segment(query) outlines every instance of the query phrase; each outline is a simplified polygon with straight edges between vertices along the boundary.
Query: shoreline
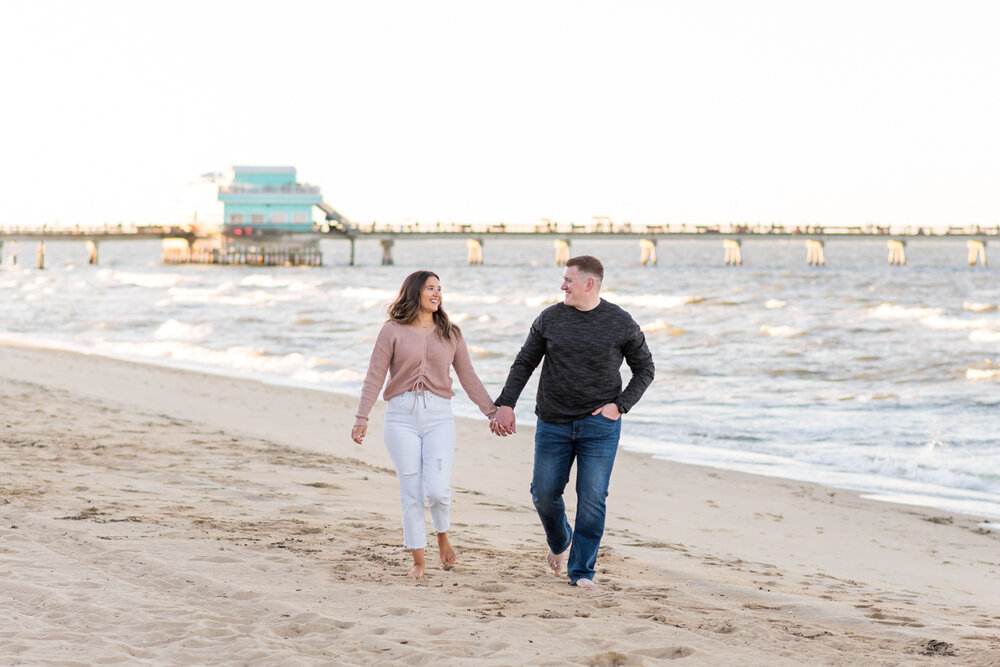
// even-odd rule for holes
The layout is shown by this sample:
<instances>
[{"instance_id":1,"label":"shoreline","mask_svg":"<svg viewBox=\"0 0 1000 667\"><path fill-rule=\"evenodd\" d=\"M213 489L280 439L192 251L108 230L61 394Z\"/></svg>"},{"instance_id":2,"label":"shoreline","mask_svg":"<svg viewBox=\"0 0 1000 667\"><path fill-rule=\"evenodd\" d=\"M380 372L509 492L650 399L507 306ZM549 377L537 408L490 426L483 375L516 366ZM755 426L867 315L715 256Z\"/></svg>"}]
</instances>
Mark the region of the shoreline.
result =
<instances>
[{"instance_id":1,"label":"shoreline","mask_svg":"<svg viewBox=\"0 0 1000 667\"><path fill-rule=\"evenodd\" d=\"M995 664L1000 657L1000 534L979 528L974 517L864 499L857 493L806 483L670 462L623 450L616 463L595 593L574 590L545 569L545 542L528 494L532 444L528 429L502 440L489 434L486 423L458 419L452 538L461 560L451 571L441 571L431 548L428 575L418 582L406 581L395 477L380 438L382 408L374 409L368 443L361 448L348 440L356 399L336 394L28 346L0 345L3 467L0 476L0 594L13 601L0 615L0 653L18 661L146 659L162 662L280 662L363 664L649 664L671 658L698 665L889 664Z\"/></svg>"},{"instance_id":2,"label":"shoreline","mask_svg":"<svg viewBox=\"0 0 1000 667\"><path fill-rule=\"evenodd\" d=\"M620 450L655 460L716 470L821 486L845 492L856 493L865 498L876 501L974 517L979 516L987 529L1000 530L1000 501L967 498L955 499L945 495L951 488L941 487L941 495L922 494L915 490L894 491L874 485L864 486L860 484L838 484L830 480L805 479L801 477L775 475L736 467L727 467L710 462L692 461L667 456L644 448L642 442L649 437L635 437L630 441L625 435ZM322 388L274 374L262 373L251 374L222 366L212 366L191 362L163 362L156 358L87 350L68 346L38 345L11 339L0 339L0 349L4 346L79 355L107 359L113 361L257 383L265 385L319 393L357 402L357 396L332 389ZM477 421L466 416L456 416L456 420ZM834 472L834 476L851 476L851 473ZM982 511L976 511L971 507L979 504L983 505ZM519 427L533 432L533 424ZM960 492L974 493L964 489L955 489ZM379 397L378 404L384 403Z\"/></svg>"}]
</instances>

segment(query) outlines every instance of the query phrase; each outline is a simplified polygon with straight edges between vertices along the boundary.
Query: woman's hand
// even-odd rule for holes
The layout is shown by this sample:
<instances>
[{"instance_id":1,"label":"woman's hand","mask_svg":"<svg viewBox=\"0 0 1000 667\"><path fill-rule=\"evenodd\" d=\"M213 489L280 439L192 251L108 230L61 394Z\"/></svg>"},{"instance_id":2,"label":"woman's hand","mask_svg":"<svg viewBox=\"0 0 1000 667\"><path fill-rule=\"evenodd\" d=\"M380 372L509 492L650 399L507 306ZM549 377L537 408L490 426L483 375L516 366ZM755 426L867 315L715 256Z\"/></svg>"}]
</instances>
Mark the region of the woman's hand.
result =
<instances>
[{"instance_id":1,"label":"woman's hand","mask_svg":"<svg viewBox=\"0 0 1000 667\"><path fill-rule=\"evenodd\" d=\"M351 436L352 440L361 445L366 435L367 427L364 425L355 425L352 429Z\"/></svg>"},{"instance_id":2,"label":"woman's hand","mask_svg":"<svg viewBox=\"0 0 1000 667\"><path fill-rule=\"evenodd\" d=\"M516 432L516 421L514 412L512 407L506 406L501 406L494 414L490 421L490 430L496 435L503 437L507 436Z\"/></svg>"}]
</instances>

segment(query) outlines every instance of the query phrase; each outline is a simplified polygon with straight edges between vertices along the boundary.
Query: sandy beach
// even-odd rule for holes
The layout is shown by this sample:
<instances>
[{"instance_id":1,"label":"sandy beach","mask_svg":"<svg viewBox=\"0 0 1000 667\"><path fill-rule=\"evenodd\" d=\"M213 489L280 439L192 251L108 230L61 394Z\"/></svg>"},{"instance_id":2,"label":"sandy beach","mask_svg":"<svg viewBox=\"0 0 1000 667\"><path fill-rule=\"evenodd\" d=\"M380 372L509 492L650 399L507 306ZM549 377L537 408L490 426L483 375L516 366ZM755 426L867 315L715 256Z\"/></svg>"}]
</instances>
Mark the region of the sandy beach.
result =
<instances>
[{"instance_id":1,"label":"sandy beach","mask_svg":"<svg viewBox=\"0 0 1000 667\"><path fill-rule=\"evenodd\" d=\"M417 583L405 577L410 556L402 547L396 479L380 439L381 407L376 405L367 443L361 448L348 439L356 398L59 351L0 345L0 601L0 660L5 664L164 664L645 665L1000 665L1000 533L981 528L979 518L866 500L851 491L664 462L622 451L612 479L607 531L598 564L599 591L579 591L546 570L544 539L528 495L533 435L527 424L511 439L494 438L483 421L461 421L453 482L452 540L459 552L459 565L445 572L430 548L428 574Z\"/></svg>"}]
</instances>

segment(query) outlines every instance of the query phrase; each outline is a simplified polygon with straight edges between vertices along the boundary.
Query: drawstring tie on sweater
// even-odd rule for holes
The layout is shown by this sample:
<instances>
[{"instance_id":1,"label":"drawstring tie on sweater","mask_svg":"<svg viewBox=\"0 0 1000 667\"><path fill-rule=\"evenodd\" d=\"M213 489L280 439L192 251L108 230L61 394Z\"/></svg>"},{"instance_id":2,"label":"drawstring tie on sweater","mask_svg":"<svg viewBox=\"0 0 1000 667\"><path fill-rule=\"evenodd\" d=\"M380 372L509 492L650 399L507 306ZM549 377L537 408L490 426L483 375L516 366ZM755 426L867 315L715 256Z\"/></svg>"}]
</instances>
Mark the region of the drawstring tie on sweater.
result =
<instances>
[{"instance_id":1,"label":"drawstring tie on sweater","mask_svg":"<svg viewBox=\"0 0 1000 667\"><path fill-rule=\"evenodd\" d=\"M416 407L418 395L422 399L424 408L427 409L427 401L426 396L427 390L422 378L419 378L414 385L411 391L414 393L414 400L409 413L412 415Z\"/></svg>"}]
</instances>

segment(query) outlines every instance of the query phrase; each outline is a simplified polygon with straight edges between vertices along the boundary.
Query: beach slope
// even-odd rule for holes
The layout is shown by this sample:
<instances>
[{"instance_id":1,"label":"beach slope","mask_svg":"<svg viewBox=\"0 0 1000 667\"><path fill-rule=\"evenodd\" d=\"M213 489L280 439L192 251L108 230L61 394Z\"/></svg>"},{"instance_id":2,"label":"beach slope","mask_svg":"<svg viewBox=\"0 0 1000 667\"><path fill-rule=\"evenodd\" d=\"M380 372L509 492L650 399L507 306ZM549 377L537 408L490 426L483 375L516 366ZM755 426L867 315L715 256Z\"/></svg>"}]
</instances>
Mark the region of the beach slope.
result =
<instances>
[{"instance_id":1,"label":"beach slope","mask_svg":"<svg viewBox=\"0 0 1000 667\"><path fill-rule=\"evenodd\" d=\"M452 538L461 561L446 572L428 549L429 574L417 583L405 577L410 556L402 548L397 485L380 437L381 406L376 407L365 447L349 441L355 398L58 351L0 345L0 659L6 664L145 662L159 664L639 665L672 662L691 665L1000 665L1000 534L979 527L980 518L864 500L850 491L670 463L622 452L615 467L596 592L577 590L545 569L545 543L528 495L532 448L530 425L506 440L490 436L485 421L460 421L455 470Z\"/></svg>"}]
</instances>

